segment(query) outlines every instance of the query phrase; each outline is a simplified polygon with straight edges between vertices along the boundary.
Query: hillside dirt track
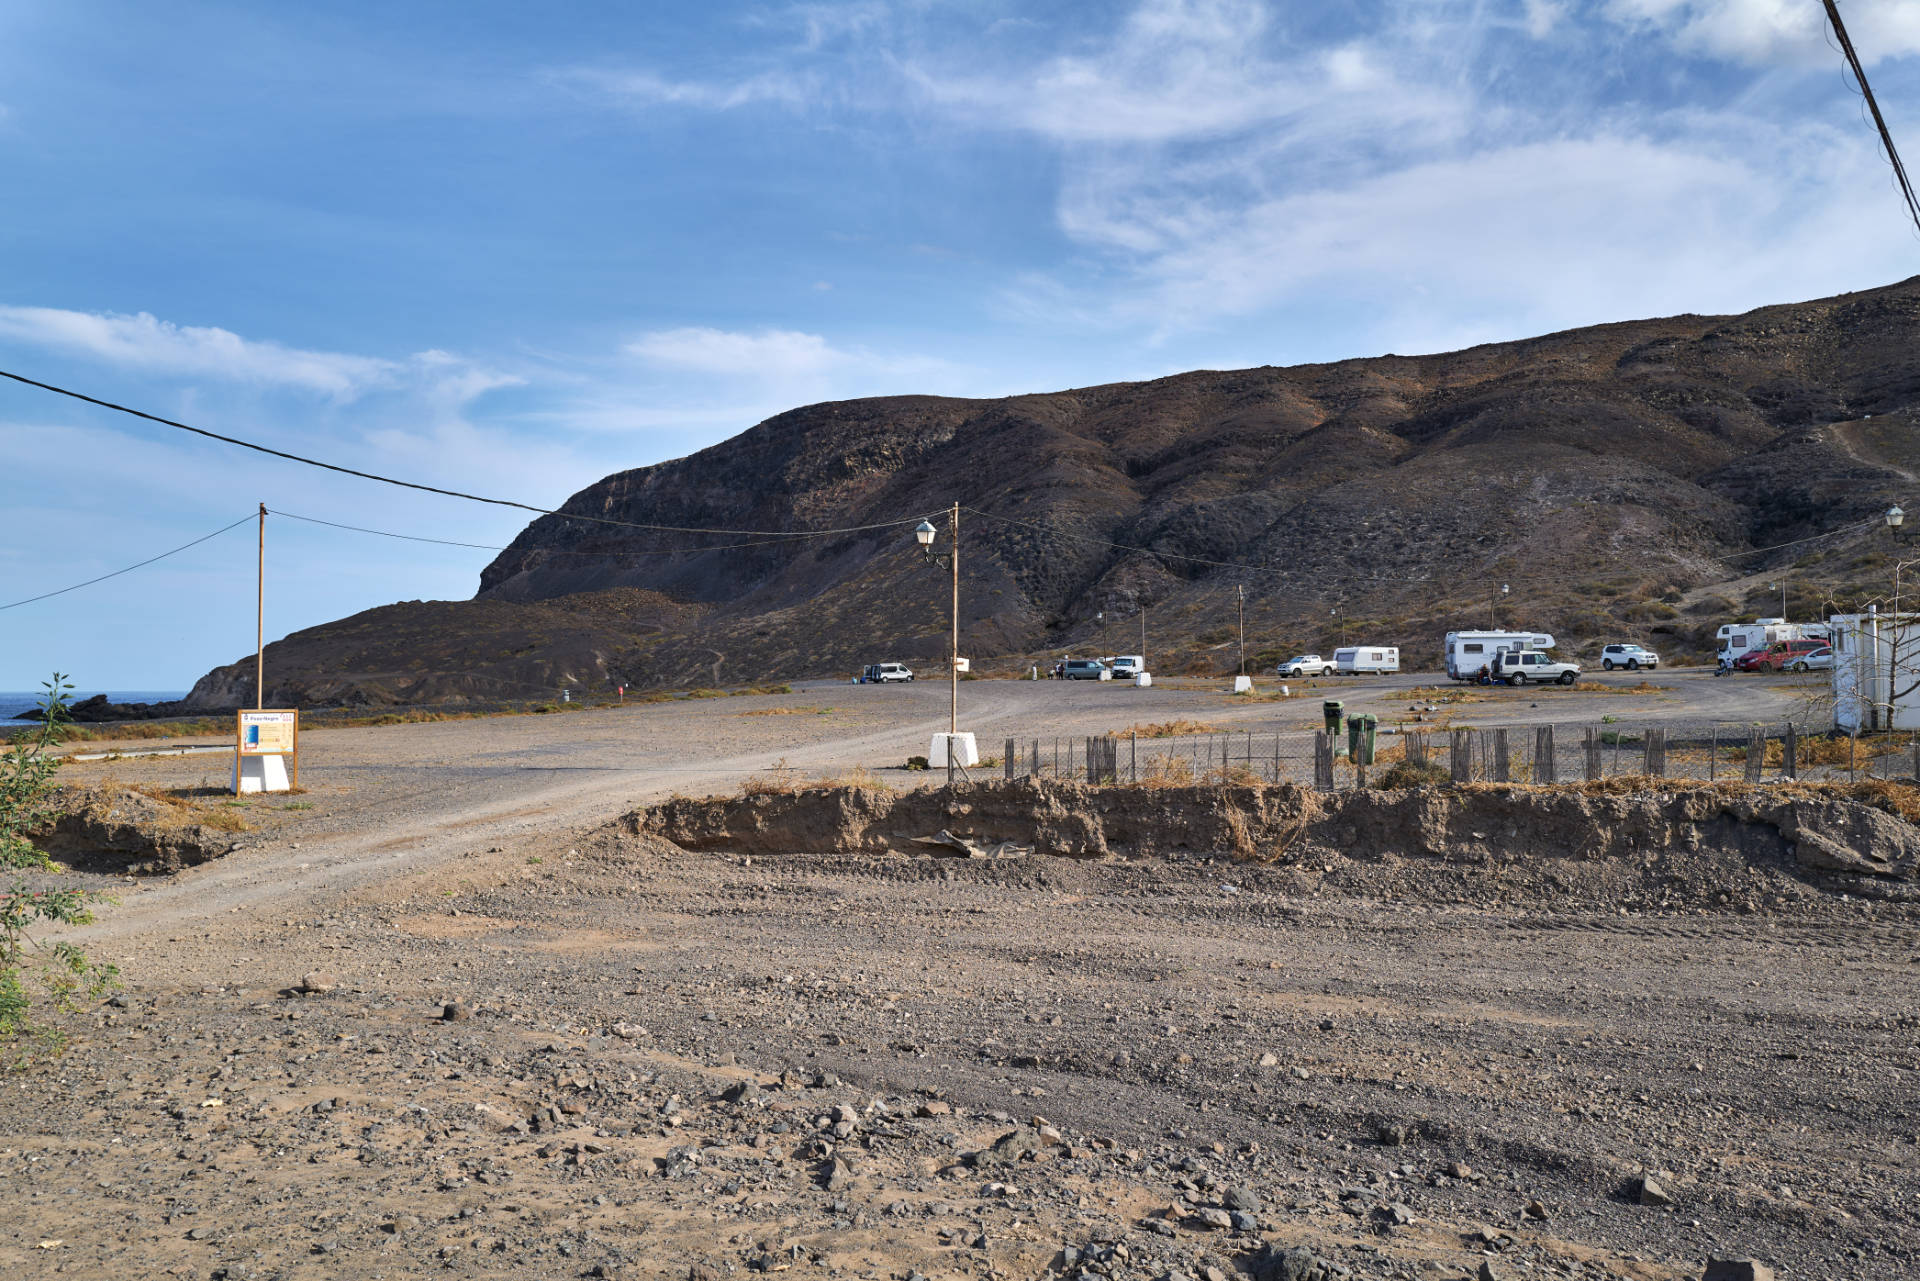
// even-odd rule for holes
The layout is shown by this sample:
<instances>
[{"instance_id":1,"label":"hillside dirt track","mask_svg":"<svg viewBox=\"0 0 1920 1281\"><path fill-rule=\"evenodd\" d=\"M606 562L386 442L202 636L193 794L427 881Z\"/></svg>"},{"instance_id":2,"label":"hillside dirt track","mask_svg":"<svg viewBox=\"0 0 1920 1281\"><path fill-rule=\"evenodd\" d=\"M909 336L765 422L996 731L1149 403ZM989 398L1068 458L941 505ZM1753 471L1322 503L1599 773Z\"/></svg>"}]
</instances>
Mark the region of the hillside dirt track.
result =
<instances>
[{"instance_id":1,"label":"hillside dirt track","mask_svg":"<svg viewBox=\"0 0 1920 1281\"><path fill-rule=\"evenodd\" d=\"M1727 890L1695 880L1660 910L1622 910L1594 897L1578 878L1454 869L1462 888L1334 851L1271 868L1205 855L1140 861L690 854L636 833L621 814L667 792L727 791L779 758L808 773L877 767L919 750L944 719L944 691L819 687L783 697L312 734L304 749L302 810L256 807L235 854L164 880L72 874L121 895L83 938L127 973L128 993L78 1021L69 1052L0 1083L0 1174L11 1213L0 1227L0 1259L22 1275L255 1277L725 1275L734 1270L845 1277L1279 1274L1263 1242L1302 1246L1345 1277L1697 1277L1710 1254L1751 1254L1793 1277L1908 1277L1920 1269L1919 920L1909 904L1764 868ZM1136 719L1310 716L1318 701L1236 708L1211 693L971 683L963 689L981 736L1120 728ZM190 788L225 764L161 757L78 767L78 776ZM1767 686L1721 681L1702 697L1765 699ZM1109 695L1152 694L1115 717ZM775 704L834 711L749 717ZM1641 1205L1646 1176L1671 1203Z\"/></svg>"}]
</instances>

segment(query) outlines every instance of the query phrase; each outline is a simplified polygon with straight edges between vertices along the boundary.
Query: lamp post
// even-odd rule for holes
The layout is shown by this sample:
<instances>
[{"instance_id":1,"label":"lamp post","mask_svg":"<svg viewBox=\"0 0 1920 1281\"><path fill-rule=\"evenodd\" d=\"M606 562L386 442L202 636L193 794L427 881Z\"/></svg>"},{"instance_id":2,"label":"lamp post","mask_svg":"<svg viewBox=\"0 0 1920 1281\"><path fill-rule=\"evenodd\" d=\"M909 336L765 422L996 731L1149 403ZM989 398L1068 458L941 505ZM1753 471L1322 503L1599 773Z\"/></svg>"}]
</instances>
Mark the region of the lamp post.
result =
<instances>
[{"instance_id":1,"label":"lamp post","mask_svg":"<svg viewBox=\"0 0 1920 1281\"><path fill-rule=\"evenodd\" d=\"M1246 664L1244 634L1244 607L1245 593L1243 584L1237 586L1237 616L1239 671L1242 676L1246 675Z\"/></svg>"},{"instance_id":2,"label":"lamp post","mask_svg":"<svg viewBox=\"0 0 1920 1281\"><path fill-rule=\"evenodd\" d=\"M1503 583L1500 587L1497 595L1490 591L1489 622L1490 630L1498 630L1496 607L1499 597L1510 593L1510 585Z\"/></svg>"},{"instance_id":3,"label":"lamp post","mask_svg":"<svg viewBox=\"0 0 1920 1281\"><path fill-rule=\"evenodd\" d=\"M1776 588L1780 591L1781 597L1780 617L1784 622L1787 618L1787 611L1786 592L1787 584L1784 577L1781 581L1769 584L1770 588Z\"/></svg>"},{"instance_id":4,"label":"lamp post","mask_svg":"<svg viewBox=\"0 0 1920 1281\"><path fill-rule=\"evenodd\" d=\"M923 519L915 530L915 536L929 562L951 569L950 691L950 726L946 752L950 778L953 770L957 734L958 637L959 565L958 536L959 504L955 501L950 510L950 534L952 546L949 552L937 556L932 549L937 530L931 522Z\"/></svg>"}]
</instances>

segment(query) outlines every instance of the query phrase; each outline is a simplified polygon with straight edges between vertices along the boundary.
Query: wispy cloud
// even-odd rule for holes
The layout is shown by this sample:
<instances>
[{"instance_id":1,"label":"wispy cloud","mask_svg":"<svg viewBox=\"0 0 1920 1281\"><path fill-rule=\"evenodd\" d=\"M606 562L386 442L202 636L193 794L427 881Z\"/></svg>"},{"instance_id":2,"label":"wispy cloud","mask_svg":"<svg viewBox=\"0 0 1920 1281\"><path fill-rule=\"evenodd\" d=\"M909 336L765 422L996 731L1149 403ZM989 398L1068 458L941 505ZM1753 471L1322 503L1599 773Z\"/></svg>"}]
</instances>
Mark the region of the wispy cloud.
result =
<instances>
[{"instance_id":1,"label":"wispy cloud","mask_svg":"<svg viewBox=\"0 0 1920 1281\"><path fill-rule=\"evenodd\" d=\"M1684 51L1750 65L1835 63L1836 54L1828 42L1826 15L1821 5L1780 0L1609 0L1603 11L1614 21L1663 34ZM1848 6L1844 21L1868 65L1920 52L1920 0L1861 0Z\"/></svg>"},{"instance_id":2,"label":"wispy cloud","mask_svg":"<svg viewBox=\"0 0 1920 1281\"><path fill-rule=\"evenodd\" d=\"M177 325L148 314L91 313L51 308L0 305L0 339L96 360L111 365L165 375L208 376L233 381L300 388L340 399L351 399L374 388L394 385L403 370L400 364L379 358L294 348L270 341L249 340L223 328Z\"/></svg>"},{"instance_id":3,"label":"wispy cloud","mask_svg":"<svg viewBox=\"0 0 1920 1281\"><path fill-rule=\"evenodd\" d=\"M523 378L440 350L428 350L400 359L295 348L271 340L249 339L224 328L182 325L147 314L97 313L42 307L0 305L0 343L16 343L123 369L171 377L198 378L316 393L341 403L385 391L420 396L451 411L494 389L521 384Z\"/></svg>"},{"instance_id":4,"label":"wispy cloud","mask_svg":"<svg viewBox=\"0 0 1920 1281\"><path fill-rule=\"evenodd\" d=\"M588 93L621 106L636 108L664 106L726 111L758 104L801 106L817 97L820 85L814 77L795 71L769 71L734 80L672 80L649 71L575 67L549 73L549 78L556 83Z\"/></svg>"}]
</instances>

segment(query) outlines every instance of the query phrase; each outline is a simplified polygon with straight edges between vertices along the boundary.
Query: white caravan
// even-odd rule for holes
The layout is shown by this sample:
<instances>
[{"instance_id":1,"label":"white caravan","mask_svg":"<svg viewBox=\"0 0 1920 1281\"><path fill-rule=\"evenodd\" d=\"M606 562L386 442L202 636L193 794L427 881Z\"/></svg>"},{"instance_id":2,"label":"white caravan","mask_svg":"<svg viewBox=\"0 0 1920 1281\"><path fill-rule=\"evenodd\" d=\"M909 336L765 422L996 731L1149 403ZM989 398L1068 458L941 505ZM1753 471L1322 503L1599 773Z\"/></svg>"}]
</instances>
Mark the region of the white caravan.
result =
<instances>
[{"instance_id":1,"label":"white caravan","mask_svg":"<svg viewBox=\"0 0 1920 1281\"><path fill-rule=\"evenodd\" d=\"M1545 651L1553 648L1555 641L1551 634L1496 630L1451 632L1446 634L1444 655L1445 669L1450 679L1466 681L1475 679L1483 667L1491 667L1501 652L1530 650Z\"/></svg>"},{"instance_id":2,"label":"white caravan","mask_svg":"<svg viewBox=\"0 0 1920 1281\"><path fill-rule=\"evenodd\" d=\"M1749 623L1724 624L1716 631L1716 647L1719 660L1729 666L1744 654L1780 641L1811 639L1826 641L1831 639L1832 629L1828 623L1794 624L1780 618L1761 618Z\"/></svg>"},{"instance_id":3,"label":"white caravan","mask_svg":"<svg viewBox=\"0 0 1920 1281\"><path fill-rule=\"evenodd\" d=\"M1344 675L1395 673L1399 671L1399 653L1396 647L1351 647L1337 649L1334 656L1334 665L1337 673Z\"/></svg>"}]
</instances>

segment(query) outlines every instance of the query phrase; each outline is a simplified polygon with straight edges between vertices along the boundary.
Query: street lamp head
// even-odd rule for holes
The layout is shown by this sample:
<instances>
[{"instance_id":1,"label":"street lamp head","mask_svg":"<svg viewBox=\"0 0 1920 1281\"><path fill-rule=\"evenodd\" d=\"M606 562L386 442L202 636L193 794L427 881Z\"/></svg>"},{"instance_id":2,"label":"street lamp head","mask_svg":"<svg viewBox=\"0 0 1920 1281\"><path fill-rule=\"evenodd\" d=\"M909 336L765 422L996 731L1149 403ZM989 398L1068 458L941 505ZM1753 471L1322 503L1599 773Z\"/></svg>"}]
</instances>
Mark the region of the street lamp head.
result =
<instances>
[{"instance_id":1,"label":"street lamp head","mask_svg":"<svg viewBox=\"0 0 1920 1281\"><path fill-rule=\"evenodd\" d=\"M914 531L917 542L924 548L930 548L934 541L937 531L932 523L923 519Z\"/></svg>"},{"instance_id":2,"label":"street lamp head","mask_svg":"<svg viewBox=\"0 0 1920 1281\"><path fill-rule=\"evenodd\" d=\"M1889 508L1885 514L1885 523L1889 529L1897 530L1902 526L1904 519L1904 511L1896 505Z\"/></svg>"},{"instance_id":3,"label":"street lamp head","mask_svg":"<svg viewBox=\"0 0 1920 1281\"><path fill-rule=\"evenodd\" d=\"M1510 586L1503 583L1501 587L1501 593L1505 595L1510 593Z\"/></svg>"}]
</instances>

